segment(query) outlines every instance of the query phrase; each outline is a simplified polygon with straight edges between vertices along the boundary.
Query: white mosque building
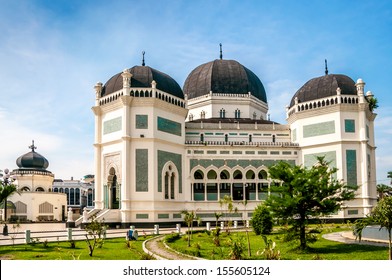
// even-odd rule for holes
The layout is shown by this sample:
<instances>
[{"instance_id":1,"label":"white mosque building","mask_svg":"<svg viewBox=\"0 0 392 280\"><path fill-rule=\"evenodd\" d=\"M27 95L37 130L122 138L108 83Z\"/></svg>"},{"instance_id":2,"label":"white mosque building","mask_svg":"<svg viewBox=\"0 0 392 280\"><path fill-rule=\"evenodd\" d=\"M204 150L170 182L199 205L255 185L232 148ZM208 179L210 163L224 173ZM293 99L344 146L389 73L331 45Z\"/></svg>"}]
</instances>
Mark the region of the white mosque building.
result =
<instances>
[{"instance_id":1,"label":"white mosque building","mask_svg":"<svg viewBox=\"0 0 392 280\"><path fill-rule=\"evenodd\" d=\"M338 171L337 177L346 183L360 186L355 199L345 203L343 208L330 219L347 219L363 217L369 214L376 201L376 181L374 123L376 115L369 107L368 99L373 97L370 91L365 94L363 79L358 79L356 83L346 75L328 73L327 67L324 75L310 80L294 93L286 108L287 124L280 124L269 120L267 96L264 86L256 74L236 61L223 59L221 54L219 59L202 64L191 71L182 89L170 76L144 64L127 69L111 77L105 84L99 83L95 84L96 101L93 110L95 117L95 209L89 213L107 222L125 226L143 224L174 224L182 221L181 210L195 211L203 221L215 221L215 213L223 211L219 200L229 194L239 211L224 219L248 220L252 215L253 209L269 196L269 186L274 183L268 175L269 167L280 161L311 167L316 161L316 156L325 156ZM245 199L248 203L246 207L242 203Z\"/></svg>"}]
</instances>

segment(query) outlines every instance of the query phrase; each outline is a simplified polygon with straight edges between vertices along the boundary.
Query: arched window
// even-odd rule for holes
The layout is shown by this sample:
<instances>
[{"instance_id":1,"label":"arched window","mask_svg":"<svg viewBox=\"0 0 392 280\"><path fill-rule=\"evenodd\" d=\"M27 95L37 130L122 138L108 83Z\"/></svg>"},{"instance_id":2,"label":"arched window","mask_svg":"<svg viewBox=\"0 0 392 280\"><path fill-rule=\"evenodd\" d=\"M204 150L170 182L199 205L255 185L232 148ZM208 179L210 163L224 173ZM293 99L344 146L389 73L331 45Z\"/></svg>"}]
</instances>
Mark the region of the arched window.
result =
<instances>
[{"instance_id":1,"label":"arched window","mask_svg":"<svg viewBox=\"0 0 392 280\"><path fill-rule=\"evenodd\" d=\"M252 135L250 133L249 136L248 142L251 143L252 143Z\"/></svg>"},{"instance_id":2,"label":"arched window","mask_svg":"<svg viewBox=\"0 0 392 280\"><path fill-rule=\"evenodd\" d=\"M260 179L262 179L266 180L268 176L266 171L265 170L261 170L258 175L259 180Z\"/></svg>"},{"instance_id":3,"label":"arched window","mask_svg":"<svg viewBox=\"0 0 392 280\"><path fill-rule=\"evenodd\" d=\"M175 198L175 177L176 177L174 173L172 173L170 180L170 198L173 199Z\"/></svg>"},{"instance_id":4,"label":"arched window","mask_svg":"<svg viewBox=\"0 0 392 280\"><path fill-rule=\"evenodd\" d=\"M37 187L36 190L36 192L44 192L45 190L41 187Z\"/></svg>"},{"instance_id":5,"label":"arched window","mask_svg":"<svg viewBox=\"0 0 392 280\"><path fill-rule=\"evenodd\" d=\"M204 135L202 132L200 135L200 142L204 142Z\"/></svg>"},{"instance_id":6,"label":"arched window","mask_svg":"<svg viewBox=\"0 0 392 280\"><path fill-rule=\"evenodd\" d=\"M225 142L228 142L228 134L225 134Z\"/></svg>"},{"instance_id":7,"label":"arched window","mask_svg":"<svg viewBox=\"0 0 392 280\"><path fill-rule=\"evenodd\" d=\"M213 180L217 179L217 174L214 170L210 170L207 174L207 178L210 179L215 179Z\"/></svg>"},{"instance_id":8,"label":"arched window","mask_svg":"<svg viewBox=\"0 0 392 280\"><path fill-rule=\"evenodd\" d=\"M93 190L89 188L87 194L87 206L93 206Z\"/></svg>"},{"instance_id":9,"label":"arched window","mask_svg":"<svg viewBox=\"0 0 392 280\"><path fill-rule=\"evenodd\" d=\"M204 177L204 173L200 170L198 170L194 172L194 179L196 180L205 178Z\"/></svg>"},{"instance_id":10,"label":"arched window","mask_svg":"<svg viewBox=\"0 0 392 280\"><path fill-rule=\"evenodd\" d=\"M254 171L250 170L248 171L247 171L246 175L246 179L255 179L255 175Z\"/></svg>"},{"instance_id":11,"label":"arched window","mask_svg":"<svg viewBox=\"0 0 392 280\"><path fill-rule=\"evenodd\" d=\"M169 199L169 173L167 172L165 173L164 184L165 184L164 187L164 195L165 199Z\"/></svg>"},{"instance_id":12,"label":"arched window","mask_svg":"<svg viewBox=\"0 0 392 280\"><path fill-rule=\"evenodd\" d=\"M228 171L226 170L222 170L224 171L221 171L220 175L220 179L227 180L225 179L230 179L230 175Z\"/></svg>"},{"instance_id":13,"label":"arched window","mask_svg":"<svg viewBox=\"0 0 392 280\"><path fill-rule=\"evenodd\" d=\"M274 135L272 135L272 142L275 143L276 141L276 136Z\"/></svg>"},{"instance_id":14,"label":"arched window","mask_svg":"<svg viewBox=\"0 0 392 280\"><path fill-rule=\"evenodd\" d=\"M71 205L75 205L75 192L73 188L71 188L70 191L70 200L69 204Z\"/></svg>"},{"instance_id":15,"label":"arched window","mask_svg":"<svg viewBox=\"0 0 392 280\"><path fill-rule=\"evenodd\" d=\"M235 180L239 180L243 178L243 175L241 171L239 170L235 170L237 171L234 171L233 175L233 179Z\"/></svg>"},{"instance_id":16,"label":"arched window","mask_svg":"<svg viewBox=\"0 0 392 280\"><path fill-rule=\"evenodd\" d=\"M75 190L75 205L80 205L80 190L81 189L77 188Z\"/></svg>"},{"instance_id":17,"label":"arched window","mask_svg":"<svg viewBox=\"0 0 392 280\"><path fill-rule=\"evenodd\" d=\"M220 118L225 118L225 109L222 108L220 111Z\"/></svg>"},{"instance_id":18,"label":"arched window","mask_svg":"<svg viewBox=\"0 0 392 280\"><path fill-rule=\"evenodd\" d=\"M235 111L235 118L238 119L240 118L240 111L241 110L237 109Z\"/></svg>"},{"instance_id":19,"label":"arched window","mask_svg":"<svg viewBox=\"0 0 392 280\"><path fill-rule=\"evenodd\" d=\"M179 190L178 189L178 171L175 166L172 162L168 162L163 169L164 174L162 179L164 186L163 185L164 195L164 199L175 199L176 195L176 191L177 189L179 193L181 191Z\"/></svg>"}]
</instances>

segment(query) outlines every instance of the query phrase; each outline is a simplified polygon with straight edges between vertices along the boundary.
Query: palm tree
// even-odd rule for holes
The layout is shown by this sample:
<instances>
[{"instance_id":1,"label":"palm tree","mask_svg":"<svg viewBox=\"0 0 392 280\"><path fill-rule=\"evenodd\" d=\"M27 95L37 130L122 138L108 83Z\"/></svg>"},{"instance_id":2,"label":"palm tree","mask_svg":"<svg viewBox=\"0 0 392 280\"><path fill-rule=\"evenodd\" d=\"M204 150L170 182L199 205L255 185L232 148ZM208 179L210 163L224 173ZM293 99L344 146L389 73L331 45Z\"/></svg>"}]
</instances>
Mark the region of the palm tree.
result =
<instances>
[{"instance_id":1,"label":"palm tree","mask_svg":"<svg viewBox=\"0 0 392 280\"><path fill-rule=\"evenodd\" d=\"M214 212L216 223L216 228L218 228L218 220L222 217L223 213L221 212Z\"/></svg>"},{"instance_id":2,"label":"palm tree","mask_svg":"<svg viewBox=\"0 0 392 280\"><path fill-rule=\"evenodd\" d=\"M188 247L192 246L191 245L190 242L192 230L191 228L195 219L195 213L192 211L190 212L186 210L184 210L181 212L184 216L184 222L187 224L188 228L188 232L187 230L188 236Z\"/></svg>"},{"instance_id":3,"label":"palm tree","mask_svg":"<svg viewBox=\"0 0 392 280\"><path fill-rule=\"evenodd\" d=\"M0 177L4 177L3 178L0 182L0 204L4 202L4 222L3 235L8 235L8 228L6 223L7 221L7 198L12 195L12 194L17 193L17 186L11 183L8 169L4 169L4 175L0 169Z\"/></svg>"},{"instance_id":4,"label":"palm tree","mask_svg":"<svg viewBox=\"0 0 392 280\"><path fill-rule=\"evenodd\" d=\"M233 200L231 196L227 195L226 195L223 197L224 198L219 200L220 206L225 206L227 210L226 209L225 217L228 218L226 231L227 231L228 234L230 234L230 229L232 221L231 222L231 217L233 212L236 213L238 212L238 208L233 206Z\"/></svg>"},{"instance_id":5,"label":"palm tree","mask_svg":"<svg viewBox=\"0 0 392 280\"><path fill-rule=\"evenodd\" d=\"M392 187L389 186L384 184L378 184L377 187L378 200L384 199L383 198L391 195L392 191Z\"/></svg>"},{"instance_id":6,"label":"palm tree","mask_svg":"<svg viewBox=\"0 0 392 280\"><path fill-rule=\"evenodd\" d=\"M387 177L388 178L390 178L391 179L391 183L392 185L392 171L389 171Z\"/></svg>"}]
</instances>

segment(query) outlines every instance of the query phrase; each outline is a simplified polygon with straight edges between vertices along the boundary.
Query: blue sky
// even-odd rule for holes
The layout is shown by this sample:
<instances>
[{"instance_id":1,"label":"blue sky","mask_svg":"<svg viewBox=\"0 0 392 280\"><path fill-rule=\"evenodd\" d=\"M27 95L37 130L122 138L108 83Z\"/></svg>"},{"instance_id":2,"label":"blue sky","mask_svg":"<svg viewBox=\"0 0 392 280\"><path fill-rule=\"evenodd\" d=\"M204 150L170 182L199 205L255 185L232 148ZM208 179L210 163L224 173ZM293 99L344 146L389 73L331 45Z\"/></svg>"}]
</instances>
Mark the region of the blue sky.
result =
<instances>
[{"instance_id":1,"label":"blue sky","mask_svg":"<svg viewBox=\"0 0 392 280\"><path fill-rule=\"evenodd\" d=\"M378 100L380 106L376 111L377 178L379 183L389 183L386 177L388 171L392 170L392 145L390 145L392 116L391 90L389 84L392 74L392 1L344 1L340 0L318 1L202 1L104 1L0 0L0 168L16 169L15 159L28 151L28 147L34 138L38 151L50 161L49 169L59 178L67 179L72 176L77 179L94 172L93 164L94 118L91 110L95 97L93 87L98 80L105 83L110 77L126 68L141 64L141 52L146 51L146 64L170 75L182 86L188 74L198 65L219 58L219 43L223 43L223 58L237 60L258 75L266 89L272 119L285 124L285 108L294 94L305 82L324 73L324 59L328 59L329 73L349 75L354 81L361 77L366 83L365 91L371 90Z\"/></svg>"}]
</instances>

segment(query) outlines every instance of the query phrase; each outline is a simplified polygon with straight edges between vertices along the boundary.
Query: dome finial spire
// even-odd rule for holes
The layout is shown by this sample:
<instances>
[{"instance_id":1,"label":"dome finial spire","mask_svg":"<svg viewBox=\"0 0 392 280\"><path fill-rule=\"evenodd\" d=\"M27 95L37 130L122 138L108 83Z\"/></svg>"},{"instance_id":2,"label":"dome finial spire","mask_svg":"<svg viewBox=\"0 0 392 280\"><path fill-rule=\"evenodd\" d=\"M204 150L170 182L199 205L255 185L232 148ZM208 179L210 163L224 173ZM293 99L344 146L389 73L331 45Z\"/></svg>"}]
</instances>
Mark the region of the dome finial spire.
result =
<instances>
[{"instance_id":1,"label":"dome finial spire","mask_svg":"<svg viewBox=\"0 0 392 280\"><path fill-rule=\"evenodd\" d=\"M145 66L145 57L144 59L145 55L145 51L142 51L142 66Z\"/></svg>"},{"instance_id":2,"label":"dome finial spire","mask_svg":"<svg viewBox=\"0 0 392 280\"><path fill-rule=\"evenodd\" d=\"M218 44L220 45L220 59L221 61L223 57L222 52L222 43Z\"/></svg>"},{"instance_id":3,"label":"dome finial spire","mask_svg":"<svg viewBox=\"0 0 392 280\"><path fill-rule=\"evenodd\" d=\"M29 146L30 150L31 148L33 153L37 147L34 145L34 140L32 140L32 145Z\"/></svg>"},{"instance_id":4,"label":"dome finial spire","mask_svg":"<svg viewBox=\"0 0 392 280\"><path fill-rule=\"evenodd\" d=\"M328 75L328 68L327 63L327 59L325 59L325 75Z\"/></svg>"}]
</instances>

